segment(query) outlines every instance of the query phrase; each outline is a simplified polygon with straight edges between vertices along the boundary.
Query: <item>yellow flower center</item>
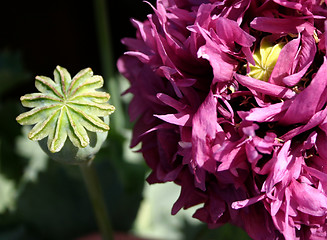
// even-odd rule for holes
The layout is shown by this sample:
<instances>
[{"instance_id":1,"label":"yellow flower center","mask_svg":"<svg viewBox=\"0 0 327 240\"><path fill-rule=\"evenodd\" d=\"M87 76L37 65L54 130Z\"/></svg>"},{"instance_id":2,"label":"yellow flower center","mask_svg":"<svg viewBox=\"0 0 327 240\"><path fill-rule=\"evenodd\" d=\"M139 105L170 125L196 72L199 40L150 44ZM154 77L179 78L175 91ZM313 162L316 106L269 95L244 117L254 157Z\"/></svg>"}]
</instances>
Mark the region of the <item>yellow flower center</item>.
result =
<instances>
[{"instance_id":1,"label":"yellow flower center","mask_svg":"<svg viewBox=\"0 0 327 240\"><path fill-rule=\"evenodd\" d=\"M260 45L260 49L255 52L253 56L255 62L255 66L251 64L250 65L250 71L248 74L250 77L265 81L269 81L268 80L271 74L276 63L280 53L284 45L284 43L279 43L275 45L273 45L268 41L264 38L261 42Z\"/></svg>"}]
</instances>

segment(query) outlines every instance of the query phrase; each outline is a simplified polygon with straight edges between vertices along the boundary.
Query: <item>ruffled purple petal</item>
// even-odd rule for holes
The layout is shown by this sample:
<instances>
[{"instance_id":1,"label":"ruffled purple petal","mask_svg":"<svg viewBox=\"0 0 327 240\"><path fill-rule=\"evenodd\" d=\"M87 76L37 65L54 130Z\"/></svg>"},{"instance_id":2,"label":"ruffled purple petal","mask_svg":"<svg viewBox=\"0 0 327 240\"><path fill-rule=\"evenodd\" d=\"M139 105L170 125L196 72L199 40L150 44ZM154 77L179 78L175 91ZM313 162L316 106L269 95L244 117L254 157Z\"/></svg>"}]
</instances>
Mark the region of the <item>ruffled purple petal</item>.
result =
<instances>
[{"instance_id":1,"label":"ruffled purple petal","mask_svg":"<svg viewBox=\"0 0 327 240\"><path fill-rule=\"evenodd\" d=\"M327 3L320 1L281 0L258 1L244 0L239 1L195 0L158 0L155 7L150 4L153 10L143 22L132 20L136 33L136 38L126 38L122 40L128 51L116 62L119 72L130 81L131 87L124 93L133 95L129 105L129 115L134 124L131 146L141 145L139 150L152 171L147 179L148 183L161 183L172 181L181 187L181 192L172 209L172 215L184 208L198 207L193 216L213 227L218 227L228 222L242 228L254 239L285 239L289 240L326 239L327 235L327 69L326 61L327 29ZM272 70L268 63L269 49L264 49L268 55L258 69L269 73L267 82L247 76L259 57L252 54L258 52L263 38L269 41L271 45L284 45Z\"/></svg>"},{"instance_id":2,"label":"ruffled purple petal","mask_svg":"<svg viewBox=\"0 0 327 240\"><path fill-rule=\"evenodd\" d=\"M292 124L304 122L309 120L319 109L317 109L318 104L327 85L327 77L326 79L327 71L327 63L325 58L324 62L315 76L312 80L311 84L300 93L296 97L286 112L284 116L280 121L286 124Z\"/></svg>"}]
</instances>

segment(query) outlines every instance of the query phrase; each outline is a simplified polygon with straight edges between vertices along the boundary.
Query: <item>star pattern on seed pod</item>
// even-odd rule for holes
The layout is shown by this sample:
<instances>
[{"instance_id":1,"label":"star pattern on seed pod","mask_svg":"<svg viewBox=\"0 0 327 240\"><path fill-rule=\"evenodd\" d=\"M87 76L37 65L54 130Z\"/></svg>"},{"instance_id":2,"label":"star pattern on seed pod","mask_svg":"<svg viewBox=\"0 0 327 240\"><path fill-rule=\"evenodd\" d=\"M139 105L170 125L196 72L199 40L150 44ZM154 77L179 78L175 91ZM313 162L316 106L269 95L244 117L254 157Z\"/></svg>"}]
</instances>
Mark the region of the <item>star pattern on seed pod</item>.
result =
<instances>
[{"instance_id":1,"label":"star pattern on seed pod","mask_svg":"<svg viewBox=\"0 0 327 240\"><path fill-rule=\"evenodd\" d=\"M54 72L54 82L50 77L40 76L36 77L35 85L40 93L35 93L27 94L21 97L21 102L24 107L32 108L30 111L20 114L16 119L20 125L34 125L28 136L32 140L38 141L48 136L48 147L51 152L59 152L64 145L68 137L74 145L79 148L83 148L89 145L90 141L87 131L94 132L104 132L109 130L109 125L103 121L103 117L107 116L114 112L115 107L108 103L110 96L108 93L97 90L102 87L104 82L102 77L98 75L93 75L93 71L89 68L84 69L79 72L72 78L67 69L57 66Z\"/></svg>"}]
</instances>

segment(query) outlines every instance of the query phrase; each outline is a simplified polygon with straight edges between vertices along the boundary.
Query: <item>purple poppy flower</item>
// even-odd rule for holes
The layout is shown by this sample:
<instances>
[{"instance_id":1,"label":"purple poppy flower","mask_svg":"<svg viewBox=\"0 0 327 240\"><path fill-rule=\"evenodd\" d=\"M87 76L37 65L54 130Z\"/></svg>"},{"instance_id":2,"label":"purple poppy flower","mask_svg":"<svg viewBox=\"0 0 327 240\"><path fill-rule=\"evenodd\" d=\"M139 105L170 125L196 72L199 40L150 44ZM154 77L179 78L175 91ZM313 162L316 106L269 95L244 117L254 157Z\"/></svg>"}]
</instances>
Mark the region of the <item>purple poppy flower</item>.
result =
<instances>
[{"instance_id":1,"label":"purple poppy flower","mask_svg":"<svg viewBox=\"0 0 327 240\"><path fill-rule=\"evenodd\" d=\"M181 193L172 209L172 215L181 209L198 206L194 216L212 227L218 227L226 223L231 223L241 227L254 239L325 239L327 235L327 66L326 58L327 7L324 1L276 0L259 1L249 0L200 0L159 0L145 22L131 20L137 30L136 38L122 39L128 50L117 62L118 69L130 82L131 86L127 92L134 95L129 107L130 118L135 123L131 147L142 142L140 151L152 171L147 182L154 183L172 181L181 186Z\"/></svg>"}]
</instances>

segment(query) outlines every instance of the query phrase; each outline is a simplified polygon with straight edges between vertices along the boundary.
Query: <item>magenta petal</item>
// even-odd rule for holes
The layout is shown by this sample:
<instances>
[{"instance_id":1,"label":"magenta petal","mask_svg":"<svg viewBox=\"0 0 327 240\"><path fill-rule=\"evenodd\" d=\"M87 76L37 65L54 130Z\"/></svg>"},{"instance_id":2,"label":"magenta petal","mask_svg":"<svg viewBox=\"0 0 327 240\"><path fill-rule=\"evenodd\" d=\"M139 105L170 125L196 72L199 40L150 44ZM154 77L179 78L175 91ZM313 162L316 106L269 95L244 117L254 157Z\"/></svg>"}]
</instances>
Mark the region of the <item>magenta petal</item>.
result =
<instances>
[{"instance_id":1,"label":"magenta petal","mask_svg":"<svg viewBox=\"0 0 327 240\"><path fill-rule=\"evenodd\" d=\"M319 190L312 187L304 183L300 183L297 181L293 180L292 185L292 195L294 199L298 204L297 209L302 212L305 213L309 214L313 216L323 216L327 214L327 198L326 194L325 194Z\"/></svg>"},{"instance_id":2,"label":"magenta petal","mask_svg":"<svg viewBox=\"0 0 327 240\"><path fill-rule=\"evenodd\" d=\"M299 18L295 18L283 19L279 18L261 17L257 17L251 22L250 26L255 29L260 31L279 34L282 33L288 34L290 33L297 34L301 32L305 29L311 34L313 34L315 27L307 21L305 19Z\"/></svg>"},{"instance_id":3,"label":"magenta petal","mask_svg":"<svg viewBox=\"0 0 327 240\"><path fill-rule=\"evenodd\" d=\"M269 82L277 85L283 85L283 78L290 75L292 72L292 68L294 64L293 62L297 54L300 42L300 37L297 38L292 40L285 45L282 49L279 56L275 66L270 77Z\"/></svg>"},{"instance_id":4,"label":"magenta petal","mask_svg":"<svg viewBox=\"0 0 327 240\"><path fill-rule=\"evenodd\" d=\"M240 53L235 53L236 46L234 45L238 44L249 59L249 61L254 62L253 58L249 54L249 49L253 44L255 38L250 35L240 28L237 23L233 21L226 18L218 18L215 22L215 28L205 29L201 25L194 26L194 30L199 32L205 40L205 45L201 46L198 51L198 57L201 58L207 59L210 63L213 69L214 76L216 81L227 81L231 80L234 70L235 66L238 62L233 58Z\"/></svg>"},{"instance_id":5,"label":"magenta petal","mask_svg":"<svg viewBox=\"0 0 327 240\"><path fill-rule=\"evenodd\" d=\"M175 114L157 115L153 115L155 116L166 122L177 125L182 126L190 126L191 124L189 120L190 120L190 115L188 114L181 113L177 113Z\"/></svg>"},{"instance_id":6,"label":"magenta petal","mask_svg":"<svg viewBox=\"0 0 327 240\"><path fill-rule=\"evenodd\" d=\"M262 200L266 197L265 194L260 194L262 195L259 195L255 197L248 199L240 201L233 202L231 206L234 209L239 209L244 207L249 206Z\"/></svg>"},{"instance_id":7,"label":"magenta petal","mask_svg":"<svg viewBox=\"0 0 327 240\"><path fill-rule=\"evenodd\" d=\"M285 142L278 154L273 156L273 157L270 161L274 162L273 168L269 175L268 176L263 186L263 191L266 192L270 192L274 185L281 181L287 173L287 168L290 162L290 158L288 157L291 141Z\"/></svg>"},{"instance_id":8,"label":"magenta petal","mask_svg":"<svg viewBox=\"0 0 327 240\"><path fill-rule=\"evenodd\" d=\"M326 118L327 112L327 108L326 108L323 110L318 112L314 115L312 117L306 124L298 127L294 128L282 136L280 138L284 140L285 141L287 141L298 135L315 127L321 124Z\"/></svg>"},{"instance_id":9,"label":"magenta petal","mask_svg":"<svg viewBox=\"0 0 327 240\"><path fill-rule=\"evenodd\" d=\"M284 116L280 121L285 124L292 124L304 122L309 120L316 112L318 110L317 107L321 97L321 95L324 91L327 85L327 62L325 57L324 62L313 79L309 86L302 91L294 100L286 112Z\"/></svg>"},{"instance_id":10,"label":"magenta petal","mask_svg":"<svg viewBox=\"0 0 327 240\"><path fill-rule=\"evenodd\" d=\"M238 74L234 74L235 79L241 84L244 86L248 87L250 89L267 95L276 97L280 98L284 98L288 99L293 97L295 96L295 92L285 87L280 86L263 81L246 76Z\"/></svg>"},{"instance_id":11,"label":"magenta petal","mask_svg":"<svg viewBox=\"0 0 327 240\"><path fill-rule=\"evenodd\" d=\"M187 105L173 98L166 94L160 93L158 93L156 97L164 103L172 107L178 111L185 111L187 107Z\"/></svg>"},{"instance_id":12,"label":"magenta petal","mask_svg":"<svg viewBox=\"0 0 327 240\"><path fill-rule=\"evenodd\" d=\"M238 43L240 46L247 47L251 47L256 39L254 37L242 30L236 22L226 18L218 18L216 21L216 31L217 35L222 42L227 46L228 46L235 43L234 42Z\"/></svg>"},{"instance_id":13,"label":"magenta petal","mask_svg":"<svg viewBox=\"0 0 327 240\"><path fill-rule=\"evenodd\" d=\"M217 38L217 42L221 42L223 45L227 47L228 48L223 50L223 51L232 55L236 54L232 52L235 48L235 43L236 43L241 46L242 51L245 55L247 59L250 63L254 65L255 63L251 53L250 47L254 44L253 43L256 39L252 36L240 28L237 23L229 19L225 18L221 17L223 18L218 18L216 21L216 26L215 33L211 33L211 35L214 39Z\"/></svg>"},{"instance_id":14,"label":"magenta petal","mask_svg":"<svg viewBox=\"0 0 327 240\"><path fill-rule=\"evenodd\" d=\"M306 170L306 171L310 173L310 175L315 177L324 183L327 183L327 174L320 171L314 168L310 167L309 167L305 165L305 166L302 167Z\"/></svg>"},{"instance_id":15,"label":"magenta petal","mask_svg":"<svg viewBox=\"0 0 327 240\"><path fill-rule=\"evenodd\" d=\"M233 75L235 62L231 59L224 53L217 51L217 47L213 42L209 40L206 44L200 48L198 52L198 56L199 58L203 58L209 61L213 69L215 78L218 81L230 81Z\"/></svg>"},{"instance_id":16,"label":"magenta petal","mask_svg":"<svg viewBox=\"0 0 327 240\"><path fill-rule=\"evenodd\" d=\"M304 6L299 2L294 2L287 0L272 0L275 2L281 5L282 6L289 7L287 8L292 8L298 10L302 10L300 9Z\"/></svg>"},{"instance_id":17,"label":"magenta petal","mask_svg":"<svg viewBox=\"0 0 327 240\"><path fill-rule=\"evenodd\" d=\"M221 217L222 217L226 210L226 205L224 201L222 200L217 196L211 196L210 200L206 203L204 208L199 209L194 213L193 217L198 219L202 221L207 221L213 224L216 224Z\"/></svg>"},{"instance_id":18,"label":"magenta petal","mask_svg":"<svg viewBox=\"0 0 327 240\"><path fill-rule=\"evenodd\" d=\"M264 154L271 154L275 146L279 145L277 144L276 143L276 138L277 138L276 134L271 132L267 132L265 137L263 139L258 137L254 137L253 140L256 150Z\"/></svg>"},{"instance_id":19,"label":"magenta petal","mask_svg":"<svg viewBox=\"0 0 327 240\"><path fill-rule=\"evenodd\" d=\"M296 239L296 235L295 233L293 219L289 217L289 213L291 206L290 207L290 202L291 194L288 188L287 189L286 187L284 196L285 194L284 206L285 210L283 211L278 211L277 214L272 216L274 222L277 228L282 232L285 239L290 240Z\"/></svg>"},{"instance_id":20,"label":"magenta petal","mask_svg":"<svg viewBox=\"0 0 327 240\"><path fill-rule=\"evenodd\" d=\"M319 155L320 156L325 159L327 159L327 136L325 132L320 132L318 135L316 145L317 151Z\"/></svg>"},{"instance_id":21,"label":"magenta petal","mask_svg":"<svg viewBox=\"0 0 327 240\"><path fill-rule=\"evenodd\" d=\"M224 135L223 131L217 122L217 115L216 111L217 105L217 99L213 95L211 91L206 99L194 115L192 122L193 126L192 133L193 159L195 159L199 166L203 166L207 161L209 161L212 155L212 141L216 136L216 134Z\"/></svg>"},{"instance_id":22,"label":"magenta petal","mask_svg":"<svg viewBox=\"0 0 327 240\"><path fill-rule=\"evenodd\" d=\"M266 107L260 108L254 108L250 110L247 114L241 114L244 115L246 120L250 121L263 122L269 122L278 121L283 115L290 105L292 101L287 101L279 103L273 104L272 104Z\"/></svg>"},{"instance_id":23,"label":"magenta petal","mask_svg":"<svg viewBox=\"0 0 327 240\"><path fill-rule=\"evenodd\" d=\"M226 143L218 150L220 151L215 152L215 158L220 160L219 161L221 162L217 170L219 172L227 171L231 172L234 176L238 176L238 169L247 169L247 166L245 149L235 146L235 144L231 143ZM224 181L228 182L228 180L224 178Z\"/></svg>"},{"instance_id":24,"label":"magenta petal","mask_svg":"<svg viewBox=\"0 0 327 240\"><path fill-rule=\"evenodd\" d=\"M251 164L255 165L257 162L262 156L263 155L260 155L253 144L246 144L246 153L248 160Z\"/></svg>"},{"instance_id":25,"label":"magenta petal","mask_svg":"<svg viewBox=\"0 0 327 240\"><path fill-rule=\"evenodd\" d=\"M237 1L230 2L230 4L226 4L226 6L224 6L224 9L221 14L221 17L224 17L232 20L236 22L240 25L242 23L242 19L246 10L248 9L251 3L251 0L243 0L239 2Z\"/></svg>"},{"instance_id":26,"label":"magenta petal","mask_svg":"<svg viewBox=\"0 0 327 240\"><path fill-rule=\"evenodd\" d=\"M272 216L276 216L276 215L280 209L281 205L283 204L283 200L285 195L285 192L277 187L276 187L273 189L274 193L274 198L271 204L270 211Z\"/></svg>"},{"instance_id":27,"label":"magenta petal","mask_svg":"<svg viewBox=\"0 0 327 240\"><path fill-rule=\"evenodd\" d=\"M301 39L301 48L295 60L293 72L295 72L295 73L291 75L284 78L283 81L287 86L293 86L298 83L303 76L307 71L314 59L316 52L316 44L314 38L310 35L308 33L304 32ZM289 56L285 58L290 58L290 56Z\"/></svg>"},{"instance_id":28,"label":"magenta petal","mask_svg":"<svg viewBox=\"0 0 327 240\"><path fill-rule=\"evenodd\" d=\"M193 181L192 177L190 173L186 171L182 171L181 174L184 178L181 178L181 191L180 195L178 199L174 204L171 212L174 216L178 211L183 208L187 208L203 202L205 198L204 194L201 194L201 192L196 190L192 183Z\"/></svg>"},{"instance_id":29,"label":"magenta petal","mask_svg":"<svg viewBox=\"0 0 327 240\"><path fill-rule=\"evenodd\" d=\"M151 30L151 25L149 22L145 22L143 23L134 19L131 20L132 23L138 31L140 35L140 37L143 41L147 47L145 50L143 47L139 49L137 46L133 46L129 45L132 49L141 50L144 52L152 55L153 53L153 51L151 51L154 47L156 43L155 44L155 40L152 36L151 38L151 34L152 28ZM150 45L150 49L149 47Z\"/></svg>"}]
</instances>

